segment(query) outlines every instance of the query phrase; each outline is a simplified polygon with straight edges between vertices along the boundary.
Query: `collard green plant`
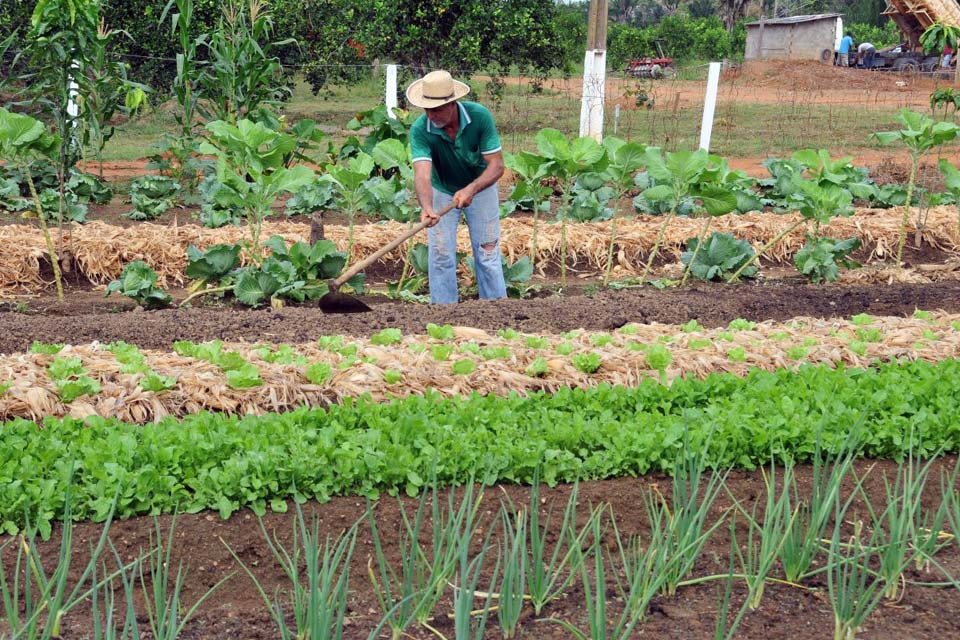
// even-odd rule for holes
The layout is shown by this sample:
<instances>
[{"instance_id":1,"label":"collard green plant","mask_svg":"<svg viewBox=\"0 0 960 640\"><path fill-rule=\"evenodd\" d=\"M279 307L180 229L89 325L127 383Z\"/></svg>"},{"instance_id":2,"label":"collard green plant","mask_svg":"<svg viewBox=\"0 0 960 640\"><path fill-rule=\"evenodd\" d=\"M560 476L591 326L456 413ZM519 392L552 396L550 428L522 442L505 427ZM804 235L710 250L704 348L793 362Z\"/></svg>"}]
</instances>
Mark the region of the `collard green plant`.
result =
<instances>
[{"instance_id":1,"label":"collard green plant","mask_svg":"<svg viewBox=\"0 0 960 640\"><path fill-rule=\"evenodd\" d=\"M946 159L940 159L938 165L941 172L944 176L944 180L947 191L953 196L956 204L958 213L957 226L958 237L960 237L960 171L951 163Z\"/></svg>"},{"instance_id":2,"label":"collard green plant","mask_svg":"<svg viewBox=\"0 0 960 640\"><path fill-rule=\"evenodd\" d=\"M242 202L251 234L251 251L254 261L261 260L260 231L263 219L271 214L272 205L282 193L293 193L313 180L315 172L302 165L286 167L287 157L297 146L296 137L275 131L260 123L242 119L235 126L225 121L217 120L206 125L207 138L200 146L200 151L217 157L217 178L238 202Z\"/></svg>"},{"instance_id":3,"label":"collard green plant","mask_svg":"<svg viewBox=\"0 0 960 640\"><path fill-rule=\"evenodd\" d=\"M850 253L860 247L860 240L856 238L849 238L845 240L840 240L824 237L814 237L808 235L806 244L794 255L794 263L800 273L808 277L813 283L832 282L839 278L840 268L856 268L861 265L849 258Z\"/></svg>"},{"instance_id":4,"label":"collard green plant","mask_svg":"<svg viewBox=\"0 0 960 640\"><path fill-rule=\"evenodd\" d=\"M419 113L414 113L394 108L394 117L389 116L385 105L379 105L371 109L358 113L346 124L346 128L351 131L365 131L364 140L360 143L348 141L345 145L348 149L346 155L352 155L359 150L372 155L375 147L385 140L396 140L404 147L408 142L409 130L415 120L419 117Z\"/></svg>"},{"instance_id":5,"label":"collard green plant","mask_svg":"<svg viewBox=\"0 0 960 640\"><path fill-rule=\"evenodd\" d=\"M533 272L533 267L531 261L527 256L523 256L513 263L508 263L506 256L500 256L503 274L506 285L508 296L516 298L522 298L526 295L529 288L527 284L532 276ZM466 256L465 260L470 270L476 279L475 262L473 256Z\"/></svg>"},{"instance_id":6,"label":"collard green plant","mask_svg":"<svg viewBox=\"0 0 960 640\"><path fill-rule=\"evenodd\" d=\"M671 204L670 210L665 216L640 278L640 282L645 282L662 243L669 223L676 214L681 202L691 195L692 188L702 171L707 168L709 157L705 150L672 152L668 152L664 155L659 147L649 147L644 151L648 174L657 183L640 194L645 198L656 200L668 200Z\"/></svg>"},{"instance_id":7,"label":"collard green plant","mask_svg":"<svg viewBox=\"0 0 960 640\"><path fill-rule=\"evenodd\" d=\"M134 210L125 214L128 219L141 221L154 219L158 217L175 204L175 197L181 186L172 177L149 175L137 178L131 183L130 192L130 199Z\"/></svg>"},{"instance_id":8,"label":"collard green plant","mask_svg":"<svg viewBox=\"0 0 960 640\"><path fill-rule=\"evenodd\" d=\"M197 290L210 284L217 284L240 265L240 245L229 245L223 244L213 245L203 252L192 244L187 247L188 264L185 270L185 276L195 280L195 284L191 286L191 289Z\"/></svg>"},{"instance_id":9,"label":"collard green plant","mask_svg":"<svg viewBox=\"0 0 960 640\"><path fill-rule=\"evenodd\" d=\"M252 306L276 299L287 299L299 302L318 299L329 291L328 281L340 275L346 264L346 253L337 250L335 244L328 240L321 240L312 245L299 241L288 247L285 240L279 236L273 236L265 244L273 253L258 265L251 265L235 271L236 278L232 285L232 290L237 299L243 303ZM359 292L363 291L364 274L358 274L344 284Z\"/></svg>"},{"instance_id":10,"label":"collard green plant","mask_svg":"<svg viewBox=\"0 0 960 640\"><path fill-rule=\"evenodd\" d=\"M708 165L699 173L690 189L690 194L700 203L702 208L707 214L702 228L698 237L698 242L694 247L688 266L681 281L681 285L685 284L691 272L690 264L696 263L698 254L714 217L729 213L738 207L739 201L735 191L731 188L730 184L743 179L730 170L725 160L712 156L708 156Z\"/></svg>"},{"instance_id":11,"label":"collard green plant","mask_svg":"<svg viewBox=\"0 0 960 640\"><path fill-rule=\"evenodd\" d=\"M848 216L853 214L852 203L852 196L848 190L838 186L829 184L825 186L816 181L799 178L794 178L793 182L795 187L796 205L798 211L801 215L800 219L788 226L768 242L747 262L734 273L730 279L735 280L770 248L800 226L812 221L817 231L822 224L827 224L833 216L838 215Z\"/></svg>"},{"instance_id":12,"label":"collard green plant","mask_svg":"<svg viewBox=\"0 0 960 640\"><path fill-rule=\"evenodd\" d=\"M330 208L334 200L334 186L332 178L325 174L319 177L312 182L305 185L295 192L293 196L288 199L285 206L285 211L288 216L299 215L309 216L316 212Z\"/></svg>"},{"instance_id":13,"label":"collard green plant","mask_svg":"<svg viewBox=\"0 0 960 640\"><path fill-rule=\"evenodd\" d=\"M633 187L635 174L645 164L645 146L635 143L627 143L617 138L607 136L602 143L606 151L609 163L603 174L604 180L612 183L612 200L615 206L627 191ZM603 282L605 286L609 283L610 275L612 270L617 234L617 224L618 220L614 209L611 216L611 232L608 246L607 259Z\"/></svg>"},{"instance_id":14,"label":"collard green plant","mask_svg":"<svg viewBox=\"0 0 960 640\"><path fill-rule=\"evenodd\" d=\"M713 232L700 248L700 238L690 238L687 242L687 250L681 254L681 260L693 277L703 280L727 279L755 255L754 249L748 241L735 238L732 234ZM744 277L751 277L757 273L757 267L749 267L740 274Z\"/></svg>"},{"instance_id":15,"label":"collard green plant","mask_svg":"<svg viewBox=\"0 0 960 640\"><path fill-rule=\"evenodd\" d=\"M938 121L904 107L899 113L896 118L903 128L895 131L878 132L872 135L883 144L899 141L905 145L910 153L911 165L908 181L906 202L901 220L898 242L897 257L897 269L902 268L902 254L906 239L906 229L916 177L921 158L930 150L956 138L960 128L955 123ZM919 248L924 222L919 215L916 224L916 244Z\"/></svg>"},{"instance_id":16,"label":"collard green plant","mask_svg":"<svg viewBox=\"0 0 960 640\"><path fill-rule=\"evenodd\" d=\"M410 265L410 271L401 273L401 279L395 282L388 282L388 296L403 299L418 296L425 290L428 284L429 253L428 246L423 243L416 243L408 252L406 263Z\"/></svg>"},{"instance_id":17,"label":"collard green plant","mask_svg":"<svg viewBox=\"0 0 960 640\"><path fill-rule=\"evenodd\" d=\"M524 151L515 154L504 152L505 166L516 174L519 179L510 196L510 200L517 206L526 202L533 215L531 242L529 252L531 264L535 266L537 253L538 231L538 220L540 212L549 211L550 198L553 189L542 184L543 178L547 176L549 172L547 157Z\"/></svg>"},{"instance_id":18,"label":"collard green plant","mask_svg":"<svg viewBox=\"0 0 960 640\"><path fill-rule=\"evenodd\" d=\"M125 266L118 279L109 283L106 289L106 296L117 293L130 298L146 309L162 308L170 304L172 297L157 287L158 276L152 268L144 262L139 260L130 262Z\"/></svg>"},{"instance_id":19,"label":"collard green plant","mask_svg":"<svg viewBox=\"0 0 960 640\"><path fill-rule=\"evenodd\" d=\"M352 251L355 217L360 208L365 196L363 185L370 178L376 167L373 157L363 152L359 152L355 157L351 157L340 163L327 165L325 169L328 175L333 179L336 190L336 206L348 217L348 238L346 250L348 257Z\"/></svg>"},{"instance_id":20,"label":"collard green plant","mask_svg":"<svg viewBox=\"0 0 960 640\"><path fill-rule=\"evenodd\" d=\"M561 228L561 285L566 287L567 225L568 211L572 198L572 187L579 175L590 172L600 172L606 170L607 158L604 148L592 138L579 138L569 141L560 131L550 128L540 130L535 139L537 147L541 155L549 161L542 168L547 176L558 178L561 190L561 205L559 213Z\"/></svg>"}]
</instances>

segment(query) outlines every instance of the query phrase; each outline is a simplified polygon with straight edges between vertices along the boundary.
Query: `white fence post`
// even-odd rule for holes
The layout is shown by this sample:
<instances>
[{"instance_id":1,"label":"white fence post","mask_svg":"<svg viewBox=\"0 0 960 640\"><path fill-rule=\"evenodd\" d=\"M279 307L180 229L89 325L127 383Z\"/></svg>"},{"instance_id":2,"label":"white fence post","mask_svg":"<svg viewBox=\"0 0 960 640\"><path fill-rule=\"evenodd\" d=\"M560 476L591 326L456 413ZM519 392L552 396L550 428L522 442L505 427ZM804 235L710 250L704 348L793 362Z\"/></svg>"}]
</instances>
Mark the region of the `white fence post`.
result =
<instances>
[{"instance_id":1,"label":"white fence post","mask_svg":"<svg viewBox=\"0 0 960 640\"><path fill-rule=\"evenodd\" d=\"M605 90L606 50L587 50L585 56L579 137L591 137L598 141L602 140Z\"/></svg>"},{"instance_id":2,"label":"white fence post","mask_svg":"<svg viewBox=\"0 0 960 640\"><path fill-rule=\"evenodd\" d=\"M706 95L701 128L700 143L699 148L709 152L717 95L721 64L718 62L710 62L709 68Z\"/></svg>"},{"instance_id":3,"label":"white fence post","mask_svg":"<svg viewBox=\"0 0 960 640\"><path fill-rule=\"evenodd\" d=\"M388 64L386 67L386 80L385 101L388 117L395 118L393 110L398 107L397 94L397 64Z\"/></svg>"}]
</instances>

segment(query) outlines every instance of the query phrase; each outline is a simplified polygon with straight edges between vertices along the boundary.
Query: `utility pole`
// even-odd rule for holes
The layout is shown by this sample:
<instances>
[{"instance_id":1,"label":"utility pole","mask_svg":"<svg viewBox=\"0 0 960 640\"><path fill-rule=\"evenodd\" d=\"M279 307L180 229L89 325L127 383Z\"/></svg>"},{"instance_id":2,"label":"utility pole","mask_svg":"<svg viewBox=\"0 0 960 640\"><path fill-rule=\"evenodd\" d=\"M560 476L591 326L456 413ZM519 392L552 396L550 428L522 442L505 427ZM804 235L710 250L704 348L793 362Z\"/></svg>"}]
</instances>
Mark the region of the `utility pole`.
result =
<instances>
[{"instance_id":1,"label":"utility pole","mask_svg":"<svg viewBox=\"0 0 960 640\"><path fill-rule=\"evenodd\" d=\"M602 138L605 86L606 43L608 11L608 0L591 0L589 12L587 41L585 54L580 128L579 137L591 137L599 142Z\"/></svg>"}]
</instances>

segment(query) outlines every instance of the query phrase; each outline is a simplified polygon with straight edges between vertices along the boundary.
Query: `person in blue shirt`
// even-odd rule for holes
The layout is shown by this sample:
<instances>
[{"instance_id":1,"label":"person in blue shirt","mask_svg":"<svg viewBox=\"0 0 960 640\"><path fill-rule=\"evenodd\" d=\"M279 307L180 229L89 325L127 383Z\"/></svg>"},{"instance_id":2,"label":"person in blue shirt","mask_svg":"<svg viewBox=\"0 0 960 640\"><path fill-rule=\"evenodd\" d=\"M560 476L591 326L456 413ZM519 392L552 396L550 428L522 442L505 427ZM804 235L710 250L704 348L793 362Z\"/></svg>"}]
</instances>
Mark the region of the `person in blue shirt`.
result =
<instances>
[{"instance_id":1,"label":"person in blue shirt","mask_svg":"<svg viewBox=\"0 0 960 640\"><path fill-rule=\"evenodd\" d=\"M506 297L506 290L501 261L499 207L497 182L505 171L501 144L492 115L483 105L462 100L471 90L466 84L453 80L448 71L432 71L406 89L407 100L412 105L423 108L425 113L414 122L410 131L410 143L417 199L422 208L421 221L428 223L428 276L431 302L435 304L458 303L456 237L461 212L469 229L480 299L494 299ZM456 208L441 218L436 214L452 202Z\"/></svg>"},{"instance_id":2,"label":"person in blue shirt","mask_svg":"<svg viewBox=\"0 0 960 640\"><path fill-rule=\"evenodd\" d=\"M851 35L848 31L841 40L838 52L838 65L844 67L849 67L849 56L850 52L853 47L853 40Z\"/></svg>"}]
</instances>

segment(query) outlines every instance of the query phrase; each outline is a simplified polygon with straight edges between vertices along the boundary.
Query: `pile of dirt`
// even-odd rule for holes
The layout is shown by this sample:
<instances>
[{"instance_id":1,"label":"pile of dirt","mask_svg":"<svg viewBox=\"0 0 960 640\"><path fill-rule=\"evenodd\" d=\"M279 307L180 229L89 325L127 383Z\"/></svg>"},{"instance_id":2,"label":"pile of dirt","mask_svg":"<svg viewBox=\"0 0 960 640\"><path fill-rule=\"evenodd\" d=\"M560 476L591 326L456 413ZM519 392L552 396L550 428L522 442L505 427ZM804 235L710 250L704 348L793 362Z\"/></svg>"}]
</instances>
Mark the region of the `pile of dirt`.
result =
<instances>
[{"instance_id":1,"label":"pile of dirt","mask_svg":"<svg viewBox=\"0 0 960 640\"><path fill-rule=\"evenodd\" d=\"M847 91L933 91L946 81L917 73L912 75L834 66L813 61L781 60L749 61L726 70L722 76L724 82L800 91L842 90Z\"/></svg>"}]
</instances>

